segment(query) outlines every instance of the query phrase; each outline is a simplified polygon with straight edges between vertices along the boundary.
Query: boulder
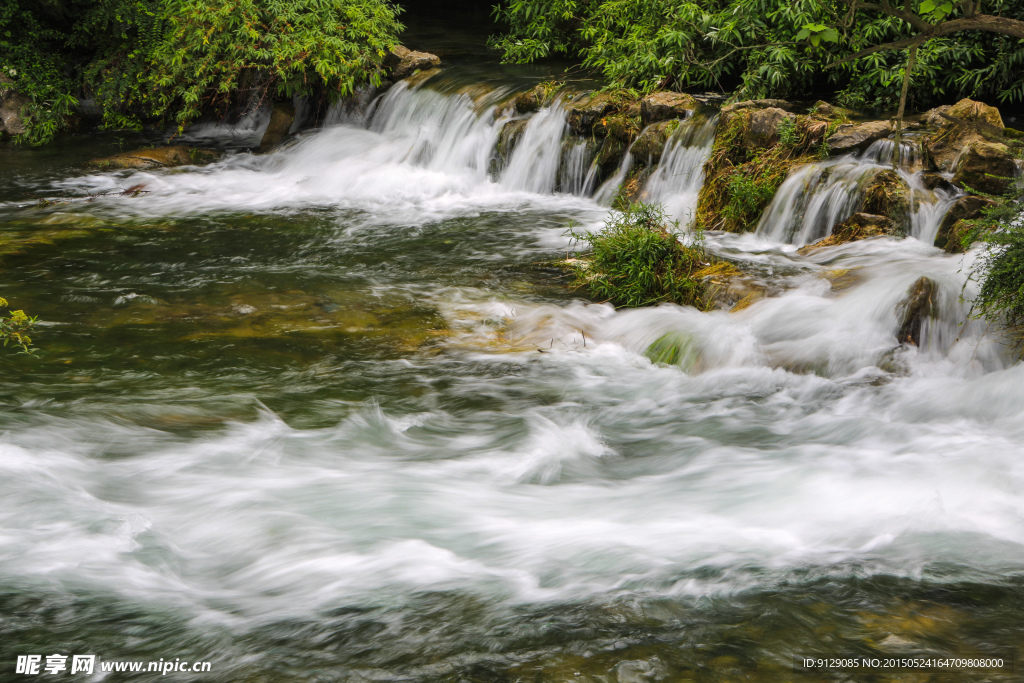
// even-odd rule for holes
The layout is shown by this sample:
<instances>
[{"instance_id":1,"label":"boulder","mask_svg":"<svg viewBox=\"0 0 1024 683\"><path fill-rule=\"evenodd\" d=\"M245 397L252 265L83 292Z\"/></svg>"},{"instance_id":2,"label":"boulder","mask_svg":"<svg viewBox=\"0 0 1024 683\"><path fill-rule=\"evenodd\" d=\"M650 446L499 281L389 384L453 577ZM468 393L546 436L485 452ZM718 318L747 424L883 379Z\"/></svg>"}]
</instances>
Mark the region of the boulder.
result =
<instances>
[{"instance_id":1,"label":"boulder","mask_svg":"<svg viewBox=\"0 0 1024 683\"><path fill-rule=\"evenodd\" d=\"M90 160L89 164L103 169L145 169L186 165L210 162L219 158L220 153L213 150L193 148L181 145L156 148L142 149L129 152L124 152L108 157Z\"/></svg>"},{"instance_id":2,"label":"boulder","mask_svg":"<svg viewBox=\"0 0 1024 683\"><path fill-rule=\"evenodd\" d=\"M832 135L827 138L827 143L832 153L843 154L864 150L874 142L881 139L887 138L891 130L890 124L885 121L872 121L867 123L841 125Z\"/></svg>"},{"instance_id":3,"label":"boulder","mask_svg":"<svg viewBox=\"0 0 1024 683\"><path fill-rule=\"evenodd\" d=\"M586 135L594 132L595 125L605 116L616 109L616 105L610 94L597 92L586 94L576 98L566 106L567 118L570 128L578 134Z\"/></svg>"},{"instance_id":4,"label":"boulder","mask_svg":"<svg viewBox=\"0 0 1024 683\"><path fill-rule=\"evenodd\" d=\"M960 198L950 207L939 226L934 245L943 249L948 253L959 253L964 250L960 239L966 226L960 225L958 230L957 224L962 221L975 219L980 216L983 209L996 204L993 200L977 196L969 195Z\"/></svg>"},{"instance_id":5,"label":"boulder","mask_svg":"<svg viewBox=\"0 0 1024 683\"><path fill-rule=\"evenodd\" d=\"M912 344L916 346L920 345L923 327L926 320L937 316L938 308L936 304L938 289L934 281L926 277L921 277L909 287L907 296L897 305L897 311L901 319L901 323L897 338L901 344Z\"/></svg>"},{"instance_id":6,"label":"boulder","mask_svg":"<svg viewBox=\"0 0 1024 683\"><path fill-rule=\"evenodd\" d=\"M15 90L13 81L6 76L0 75L0 137L25 134L26 128L21 113L22 108L31 102L31 99Z\"/></svg>"},{"instance_id":7,"label":"boulder","mask_svg":"<svg viewBox=\"0 0 1024 683\"><path fill-rule=\"evenodd\" d=\"M835 225L830 235L810 245L800 248L799 253L806 254L816 249L860 240L878 236L892 236L898 234L897 226L892 219L887 216L860 212L852 215L844 221Z\"/></svg>"},{"instance_id":8,"label":"boulder","mask_svg":"<svg viewBox=\"0 0 1024 683\"><path fill-rule=\"evenodd\" d=\"M953 184L993 195L1003 194L1017 173L1016 164L1006 145L985 141L973 141L959 158L953 178Z\"/></svg>"},{"instance_id":9,"label":"boulder","mask_svg":"<svg viewBox=\"0 0 1024 683\"><path fill-rule=\"evenodd\" d=\"M440 65L441 61L439 57L430 53L410 50L402 45L395 45L384 58L384 65L390 69L392 77L396 80L400 80L409 77L419 70L432 68Z\"/></svg>"},{"instance_id":10,"label":"boulder","mask_svg":"<svg viewBox=\"0 0 1024 683\"><path fill-rule=\"evenodd\" d=\"M894 227L893 234L902 234L910 224L910 217L909 188L899 174L891 169L885 169L877 172L870 180L865 189L858 212L879 216L884 216L892 220Z\"/></svg>"},{"instance_id":11,"label":"boulder","mask_svg":"<svg viewBox=\"0 0 1024 683\"><path fill-rule=\"evenodd\" d=\"M928 155L936 168L943 171L952 171L958 158L972 143L986 141L985 134L998 136L1002 134L1004 127L999 111L994 107L973 100L963 99L955 105L937 108L926 112L924 117L927 124L938 130L926 138L924 144Z\"/></svg>"},{"instance_id":12,"label":"boulder","mask_svg":"<svg viewBox=\"0 0 1024 683\"><path fill-rule=\"evenodd\" d=\"M793 115L780 108L771 107L752 111L748 114L744 125L743 138L743 145L750 147L768 147L778 142L780 125L784 120L797 118Z\"/></svg>"},{"instance_id":13,"label":"boulder","mask_svg":"<svg viewBox=\"0 0 1024 683\"><path fill-rule=\"evenodd\" d=\"M260 146L260 151L268 151L282 141L287 135L295 119L295 108L291 102L275 102L272 108L271 119L261 139Z\"/></svg>"},{"instance_id":14,"label":"boulder","mask_svg":"<svg viewBox=\"0 0 1024 683\"><path fill-rule=\"evenodd\" d=\"M640 114L643 125L648 125L652 123L673 119L685 118L697 106L697 102L691 95L666 91L653 93L643 98L640 103Z\"/></svg>"},{"instance_id":15,"label":"boulder","mask_svg":"<svg viewBox=\"0 0 1024 683\"><path fill-rule=\"evenodd\" d=\"M679 124L678 120L667 120L652 124L645 128L633 143L631 150L635 163L645 165L653 166L659 163L665 147L672 135L678 128Z\"/></svg>"},{"instance_id":16,"label":"boulder","mask_svg":"<svg viewBox=\"0 0 1024 683\"><path fill-rule=\"evenodd\" d=\"M817 116L830 117L835 116L837 112L832 105L824 101L818 100L808 113L819 115Z\"/></svg>"}]
</instances>

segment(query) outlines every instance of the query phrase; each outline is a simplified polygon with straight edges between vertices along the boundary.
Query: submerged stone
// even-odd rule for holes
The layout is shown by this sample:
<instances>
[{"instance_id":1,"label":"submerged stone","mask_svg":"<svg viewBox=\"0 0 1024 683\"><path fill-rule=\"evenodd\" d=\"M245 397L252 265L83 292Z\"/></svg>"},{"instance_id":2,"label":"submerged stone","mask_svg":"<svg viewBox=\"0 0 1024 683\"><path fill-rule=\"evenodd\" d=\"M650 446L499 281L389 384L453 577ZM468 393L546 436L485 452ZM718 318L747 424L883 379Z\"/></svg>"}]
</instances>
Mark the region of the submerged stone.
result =
<instances>
[{"instance_id":1,"label":"submerged stone","mask_svg":"<svg viewBox=\"0 0 1024 683\"><path fill-rule=\"evenodd\" d=\"M131 152L124 152L107 157L90 160L89 164L104 169L145 169L199 164L214 161L220 157L221 153L214 150L193 148L182 145L170 146L136 150Z\"/></svg>"},{"instance_id":2,"label":"submerged stone","mask_svg":"<svg viewBox=\"0 0 1024 683\"><path fill-rule=\"evenodd\" d=\"M644 355L654 363L680 366L685 370L693 369L699 359L699 350L696 342L693 337L681 332L670 332L658 338L647 349Z\"/></svg>"}]
</instances>

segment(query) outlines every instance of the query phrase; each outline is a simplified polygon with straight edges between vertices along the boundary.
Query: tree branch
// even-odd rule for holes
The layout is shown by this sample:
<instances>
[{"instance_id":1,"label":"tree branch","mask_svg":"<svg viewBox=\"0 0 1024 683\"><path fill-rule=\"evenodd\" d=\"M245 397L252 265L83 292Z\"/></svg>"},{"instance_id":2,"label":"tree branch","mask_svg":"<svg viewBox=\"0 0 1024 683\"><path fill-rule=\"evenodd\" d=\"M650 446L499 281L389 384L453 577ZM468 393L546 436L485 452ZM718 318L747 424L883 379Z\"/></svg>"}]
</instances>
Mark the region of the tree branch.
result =
<instances>
[{"instance_id":1,"label":"tree branch","mask_svg":"<svg viewBox=\"0 0 1024 683\"><path fill-rule=\"evenodd\" d=\"M933 38L939 37L962 31L975 30L997 33L1024 39L1024 21L997 16L977 14L971 17L964 17L943 22L933 26L929 24L929 29L914 36L882 44L861 50L831 64L826 68L831 68L877 52L897 50L921 44Z\"/></svg>"}]
</instances>

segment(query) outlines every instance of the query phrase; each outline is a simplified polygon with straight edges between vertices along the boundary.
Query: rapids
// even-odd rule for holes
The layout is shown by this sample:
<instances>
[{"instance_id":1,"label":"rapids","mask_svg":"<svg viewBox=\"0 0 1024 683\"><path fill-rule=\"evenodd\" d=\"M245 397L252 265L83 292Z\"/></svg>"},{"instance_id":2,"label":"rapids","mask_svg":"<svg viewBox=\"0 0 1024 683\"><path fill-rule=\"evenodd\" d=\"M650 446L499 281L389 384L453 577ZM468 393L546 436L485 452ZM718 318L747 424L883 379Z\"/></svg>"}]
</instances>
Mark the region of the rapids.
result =
<instances>
[{"instance_id":1,"label":"rapids","mask_svg":"<svg viewBox=\"0 0 1024 683\"><path fill-rule=\"evenodd\" d=\"M4 667L20 653L95 653L106 659L210 659L215 681L617 681L822 680L792 669L793 655L1005 652L1024 641L1019 613L1024 601L1024 371L969 313L972 285L964 276L976 254L949 257L931 245L949 196L923 191L910 167L901 170L921 198L906 240L874 239L797 255L850 207L860 173L885 164L892 145L796 170L752 234L707 234L707 248L744 264L773 294L737 312L702 312L672 305L629 311L582 300L547 263L572 248L565 225L599 229L615 186L596 187L591 149L562 145L567 123L560 102L532 117L506 161L494 157L503 119L494 109L513 85L471 89L444 79L416 88L398 84L360 116L340 115L264 157L238 149L211 166L165 171L82 172L76 164L113 139L70 144L63 160L32 150L8 149L0 200L2 295L41 319L38 360L7 356L0 419L0 598ZM645 190L685 224L693 209L715 121L685 123ZM920 348L898 345L899 303L921 275L937 283L937 315L925 323ZM686 349L677 365L654 364L644 352L666 334ZM241 131L205 128L192 134L230 141L253 133L254 117ZM143 183L140 197L106 195ZM943 680L979 680L952 671Z\"/></svg>"}]
</instances>

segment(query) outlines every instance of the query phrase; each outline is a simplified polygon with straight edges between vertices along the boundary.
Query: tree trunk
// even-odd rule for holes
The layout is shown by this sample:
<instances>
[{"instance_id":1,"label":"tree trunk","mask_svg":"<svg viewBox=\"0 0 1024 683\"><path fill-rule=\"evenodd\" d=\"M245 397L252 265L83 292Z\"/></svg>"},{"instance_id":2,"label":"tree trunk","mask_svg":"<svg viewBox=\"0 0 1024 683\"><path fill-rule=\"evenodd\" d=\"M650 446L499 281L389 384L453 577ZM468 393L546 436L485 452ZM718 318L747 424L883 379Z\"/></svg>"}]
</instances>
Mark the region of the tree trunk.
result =
<instances>
[{"instance_id":1,"label":"tree trunk","mask_svg":"<svg viewBox=\"0 0 1024 683\"><path fill-rule=\"evenodd\" d=\"M907 65L906 65L897 117L896 123L895 142L895 146L893 156L893 170L897 169L901 156L901 140L903 124L903 118L905 109L907 94L913 68L915 63L918 46L916 44L910 47Z\"/></svg>"}]
</instances>

